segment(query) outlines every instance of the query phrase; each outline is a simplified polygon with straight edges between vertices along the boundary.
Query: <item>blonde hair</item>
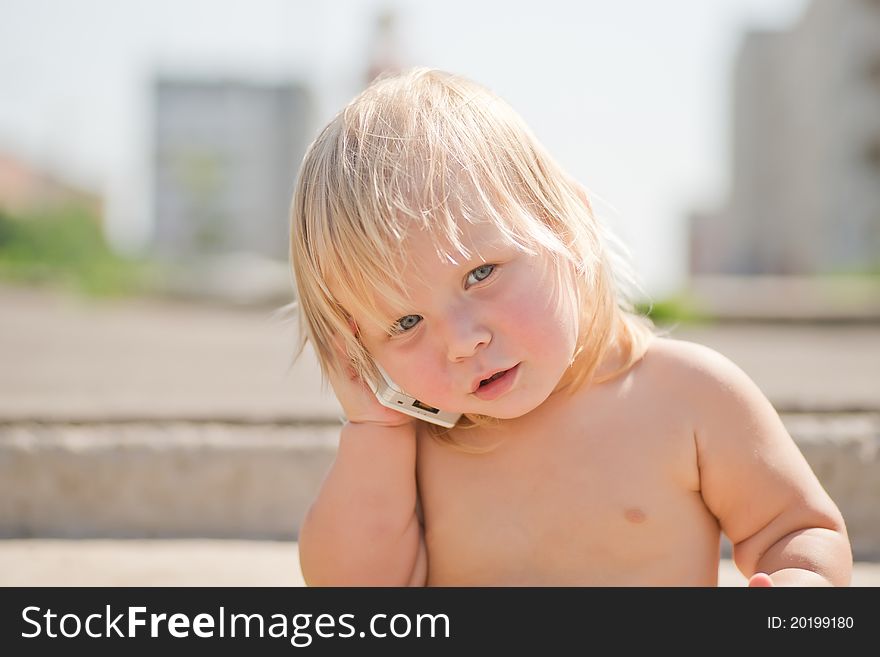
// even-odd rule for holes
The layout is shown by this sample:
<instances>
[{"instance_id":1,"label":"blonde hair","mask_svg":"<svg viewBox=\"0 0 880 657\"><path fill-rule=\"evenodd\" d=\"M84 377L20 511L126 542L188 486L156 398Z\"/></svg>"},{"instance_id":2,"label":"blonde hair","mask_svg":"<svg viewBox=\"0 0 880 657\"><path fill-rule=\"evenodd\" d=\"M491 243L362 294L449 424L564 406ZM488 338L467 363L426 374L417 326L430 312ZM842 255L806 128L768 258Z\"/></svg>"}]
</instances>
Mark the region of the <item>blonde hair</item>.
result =
<instances>
[{"instance_id":1,"label":"blonde hair","mask_svg":"<svg viewBox=\"0 0 880 657\"><path fill-rule=\"evenodd\" d=\"M378 380L376 365L349 326L351 309L388 329L378 305L380 299L402 306L405 294L400 284L407 230L417 228L428 231L439 254L456 262L456 254L469 257L460 240L458 221L491 221L521 251L548 254L558 264L567 262L574 273L581 313L575 358L565 381L569 390L611 379L626 371L644 355L653 332L650 320L635 313L630 296L637 288L622 245L596 218L584 190L550 157L518 115L498 97L470 80L437 70L420 68L378 79L352 101L325 127L305 153L292 201L290 257L298 295L300 340L297 356L309 341L314 346L325 380L330 367L338 366L335 336L340 336L356 371L367 380ZM597 369L613 346L619 347L620 366L598 378ZM480 416L466 416L456 426L462 428L482 423ZM445 431L432 427L435 438L452 443ZM344 309L331 288L357 307Z\"/></svg>"}]
</instances>

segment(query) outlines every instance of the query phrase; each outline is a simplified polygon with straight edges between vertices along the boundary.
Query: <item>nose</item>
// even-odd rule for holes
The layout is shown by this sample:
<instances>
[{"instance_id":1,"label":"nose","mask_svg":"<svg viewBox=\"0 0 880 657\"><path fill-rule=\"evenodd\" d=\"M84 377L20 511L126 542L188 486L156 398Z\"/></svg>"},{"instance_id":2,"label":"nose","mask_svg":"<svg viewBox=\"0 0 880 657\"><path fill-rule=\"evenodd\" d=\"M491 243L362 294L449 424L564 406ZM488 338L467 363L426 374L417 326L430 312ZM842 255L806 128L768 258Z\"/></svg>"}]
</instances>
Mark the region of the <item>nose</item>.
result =
<instances>
[{"instance_id":1,"label":"nose","mask_svg":"<svg viewBox=\"0 0 880 657\"><path fill-rule=\"evenodd\" d=\"M491 332L486 326L470 313L463 311L459 311L454 313L450 313L444 323L444 328L448 358L452 362L457 362L473 356L480 350L485 347L491 342L492 336Z\"/></svg>"}]
</instances>

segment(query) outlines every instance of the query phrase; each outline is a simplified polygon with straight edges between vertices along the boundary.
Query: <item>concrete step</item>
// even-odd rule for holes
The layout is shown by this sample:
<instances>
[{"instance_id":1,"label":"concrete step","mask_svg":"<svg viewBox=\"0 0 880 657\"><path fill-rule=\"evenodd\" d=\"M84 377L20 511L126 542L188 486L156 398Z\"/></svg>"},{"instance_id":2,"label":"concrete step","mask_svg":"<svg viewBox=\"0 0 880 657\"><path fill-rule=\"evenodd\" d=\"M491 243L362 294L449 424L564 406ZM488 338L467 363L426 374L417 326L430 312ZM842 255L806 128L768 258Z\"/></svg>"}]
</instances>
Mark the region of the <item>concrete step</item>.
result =
<instances>
[{"instance_id":1,"label":"concrete step","mask_svg":"<svg viewBox=\"0 0 880 657\"><path fill-rule=\"evenodd\" d=\"M0 538L160 538L295 539L303 516L335 454L338 423L297 423L283 424L188 422L111 423L91 424L8 422L0 424ZM876 512L880 491L880 413L783 414L782 419L824 486L843 512L857 559L880 559L880 513Z\"/></svg>"},{"instance_id":2,"label":"concrete step","mask_svg":"<svg viewBox=\"0 0 880 657\"><path fill-rule=\"evenodd\" d=\"M335 453L339 425L323 424L273 425L169 422L165 423L121 423L93 425L63 424L8 424L0 427L0 537L52 537L75 538L98 537L140 538L161 537L260 538L290 539L296 536L301 519Z\"/></svg>"},{"instance_id":3,"label":"concrete step","mask_svg":"<svg viewBox=\"0 0 880 657\"><path fill-rule=\"evenodd\" d=\"M723 276L699 275L690 277L685 294L695 309L713 318L741 321L824 322L863 322L876 323L880 318L880 280L875 276L842 275L830 276Z\"/></svg>"},{"instance_id":4,"label":"concrete step","mask_svg":"<svg viewBox=\"0 0 880 657\"><path fill-rule=\"evenodd\" d=\"M144 299L89 301L0 285L0 308L4 309L0 330L0 422L40 420L55 422L203 420L244 420L258 422L319 420L332 422L342 411L331 391L322 387L319 365L310 349L291 366L297 340L296 325L283 322L268 309L239 309ZM671 327L672 337L701 343L717 350L742 367L779 411L880 411L880 323L834 324L710 323Z\"/></svg>"}]
</instances>

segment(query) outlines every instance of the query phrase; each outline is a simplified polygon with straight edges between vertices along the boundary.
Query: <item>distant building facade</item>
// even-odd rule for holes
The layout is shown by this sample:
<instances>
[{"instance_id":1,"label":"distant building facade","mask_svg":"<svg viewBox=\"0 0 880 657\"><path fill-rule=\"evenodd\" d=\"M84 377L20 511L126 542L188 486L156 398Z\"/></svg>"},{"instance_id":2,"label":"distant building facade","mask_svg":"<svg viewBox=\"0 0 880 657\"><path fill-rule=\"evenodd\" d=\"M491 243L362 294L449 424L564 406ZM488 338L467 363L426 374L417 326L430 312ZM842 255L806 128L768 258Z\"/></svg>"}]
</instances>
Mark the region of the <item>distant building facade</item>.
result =
<instances>
[{"instance_id":1,"label":"distant building facade","mask_svg":"<svg viewBox=\"0 0 880 657\"><path fill-rule=\"evenodd\" d=\"M295 84L266 84L248 81L159 79L155 86L154 245L157 252L170 257L237 252L248 252L285 260L288 253L288 213L295 177L304 153L311 117L311 100L305 87Z\"/></svg>"},{"instance_id":2,"label":"distant building facade","mask_svg":"<svg viewBox=\"0 0 880 657\"><path fill-rule=\"evenodd\" d=\"M786 33L751 32L745 39L736 65L734 90L731 193L726 207L716 213L705 213L691 217L690 267L693 274L770 275L798 275L876 269L880 264L880 0L813 0L797 27Z\"/></svg>"},{"instance_id":3,"label":"distant building facade","mask_svg":"<svg viewBox=\"0 0 880 657\"><path fill-rule=\"evenodd\" d=\"M396 12L389 8L381 10L376 16L367 59L368 63L365 79L367 85L381 75L401 72L404 68L404 57L401 51L397 28L398 21Z\"/></svg>"}]
</instances>

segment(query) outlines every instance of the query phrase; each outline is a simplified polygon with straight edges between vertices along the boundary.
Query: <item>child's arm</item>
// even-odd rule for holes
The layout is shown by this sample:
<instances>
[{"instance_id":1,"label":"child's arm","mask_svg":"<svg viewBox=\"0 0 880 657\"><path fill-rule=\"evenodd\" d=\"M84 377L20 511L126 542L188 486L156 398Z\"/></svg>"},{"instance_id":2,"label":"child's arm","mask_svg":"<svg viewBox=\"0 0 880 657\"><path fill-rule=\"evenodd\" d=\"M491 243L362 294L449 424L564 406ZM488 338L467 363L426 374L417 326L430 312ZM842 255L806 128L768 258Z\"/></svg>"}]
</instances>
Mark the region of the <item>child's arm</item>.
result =
<instances>
[{"instance_id":1,"label":"child's arm","mask_svg":"<svg viewBox=\"0 0 880 657\"><path fill-rule=\"evenodd\" d=\"M341 586L369 585L380 586L424 585L427 577L427 560L422 527L417 515L416 452L415 419L380 405L373 393L347 363L347 358L340 341L338 348L340 365L330 371L330 382L348 420L342 429L336 457L303 521L299 535L299 556L304 579L308 585Z\"/></svg>"},{"instance_id":2,"label":"child's arm","mask_svg":"<svg viewBox=\"0 0 880 657\"><path fill-rule=\"evenodd\" d=\"M393 586L425 585L427 563L422 529L416 514L416 442L414 425L410 422L394 427L349 423L343 427L335 460L304 520L299 537L300 560L305 582L310 585L350 586L355 585Z\"/></svg>"},{"instance_id":3,"label":"child's arm","mask_svg":"<svg viewBox=\"0 0 880 657\"><path fill-rule=\"evenodd\" d=\"M690 345L688 361L688 389L696 403L695 432L702 497L733 544L733 557L739 569L749 578L752 585L845 586L850 582L852 563L851 550L843 518L789 435L772 405L744 372L724 357L705 347Z\"/></svg>"}]
</instances>

